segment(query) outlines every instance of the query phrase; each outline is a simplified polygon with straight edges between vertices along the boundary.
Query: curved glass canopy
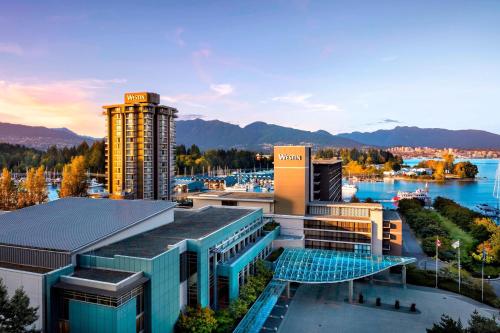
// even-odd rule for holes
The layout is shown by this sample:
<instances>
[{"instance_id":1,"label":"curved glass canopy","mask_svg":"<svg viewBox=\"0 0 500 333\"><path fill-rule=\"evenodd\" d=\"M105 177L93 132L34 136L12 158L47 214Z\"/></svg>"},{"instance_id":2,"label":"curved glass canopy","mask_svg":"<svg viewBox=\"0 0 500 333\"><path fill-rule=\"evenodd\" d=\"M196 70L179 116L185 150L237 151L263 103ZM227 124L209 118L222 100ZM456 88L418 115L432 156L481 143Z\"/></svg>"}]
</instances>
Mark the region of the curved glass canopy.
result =
<instances>
[{"instance_id":1,"label":"curved glass canopy","mask_svg":"<svg viewBox=\"0 0 500 333\"><path fill-rule=\"evenodd\" d=\"M282 254L279 258L275 266L274 279L284 281L304 283L335 283L357 279L375 274L394 266L410 264L416 261L416 259L408 257L386 256L328 250L288 248Z\"/></svg>"}]
</instances>

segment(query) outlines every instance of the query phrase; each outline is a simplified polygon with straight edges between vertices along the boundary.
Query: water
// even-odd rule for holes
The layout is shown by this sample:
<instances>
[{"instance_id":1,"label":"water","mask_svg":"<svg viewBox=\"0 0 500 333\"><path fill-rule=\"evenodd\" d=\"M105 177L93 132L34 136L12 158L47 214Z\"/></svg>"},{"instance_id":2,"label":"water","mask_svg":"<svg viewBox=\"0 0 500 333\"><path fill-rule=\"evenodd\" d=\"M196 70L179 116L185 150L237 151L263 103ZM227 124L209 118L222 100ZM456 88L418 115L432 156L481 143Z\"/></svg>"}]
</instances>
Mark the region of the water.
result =
<instances>
[{"instance_id":1,"label":"water","mask_svg":"<svg viewBox=\"0 0 500 333\"><path fill-rule=\"evenodd\" d=\"M460 204L475 210L477 204L486 203L496 207L497 204L493 194L496 171L499 161L494 159L470 159L472 163L478 166L479 173L476 181L471 182L463 181L449 181L445 183L428 182L430 197L442 196L454 200ZM358 183L359 189L356 196L363 200L369 197L375 200L389 201L396 195L398 191L414 191L425 186L425 182L418 182L399 180L379 182L362 182ZM58 199L57 189L50 186L48 188L50 201ZM404 162L411 166L418 164L422 159L409 159ZM395 207L393 202L382 202L387 207ZM254 192L263 192L259 187L255 187Z\"/></svg>"},{"instance_id":2,"label":"water","mask_svg":"<svg viewBox=\"0 0 500 333\"><path fill-rule=\"evenodd\" d=\"M56 188L50 185L47 187L48 191L48 200L51 201L57 200L59 198L58 196L58 192L59 188Z\"/></svg>"},{"instance_id":3,"label":"water","mask_svg":"<svg viewBox=\"0 0 500 333\"><path fill-rule=\"evenodd\" d=\"M449 198L469 208L474 209L477 204L486 203L496 207L496 200L493 196L493 191L497 166L500 160L490 159L470 159L471 163L477 165L479 172L476 181L449 181L445 183L428 182L428 186L431 197L441 196ZM375 200L390 200L396 195L398 191L414 191L419 188L424 188L425 182L418 182L399 180L392 180L390 181L378 182L374 183L366 182L362 182L358 183L358 191L356 196L361 199L365 199L369 197ZM412 167L422 160L418 159L409 159L404 162ZM394 207L394 203L383 202L384 206Z\"/></svg>"}]
</instances>

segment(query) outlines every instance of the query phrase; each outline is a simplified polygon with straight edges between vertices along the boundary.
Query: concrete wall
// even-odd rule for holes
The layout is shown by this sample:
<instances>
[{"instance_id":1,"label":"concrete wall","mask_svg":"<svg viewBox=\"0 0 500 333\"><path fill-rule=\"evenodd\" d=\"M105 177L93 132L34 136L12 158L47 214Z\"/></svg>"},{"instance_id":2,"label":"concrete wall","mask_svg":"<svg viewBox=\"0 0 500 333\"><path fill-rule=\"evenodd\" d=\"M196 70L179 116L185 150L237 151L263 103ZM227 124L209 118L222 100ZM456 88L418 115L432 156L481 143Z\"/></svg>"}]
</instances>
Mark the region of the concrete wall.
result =
<instances>
[{"instance_id":1,"label":"concrete wall","mask_svg":"<svg viewBox=\"0 0 500 333\"><path fill-rule=\"evenodd\" d=\"M16 289L22 287L30 300L30 306L34 307L38 307L38 319L34 324L37 329L43 329L43 324L45 313L44 290L44 275L30 272L13 270L4 268L0 268L0 276L7 288L9 297L13 296Z\"/></svg>"},{"instance_id":2,"label":"concrete wall","mask_svg":"<svg viewBox=\"0 0 500 333\"><path fill-rule=\"evenodd\" d=\"M382 250L383 228L383 209L374 209L370 211L370 218L372 222L372 254L377 255L382 255Z\"/></svg>"},{"instance_id":3,"label":"concrete wall","mask_svg":"<svg viewBox=\"0 0 500 333\"><path fill-rule=\"evenodd\" d=\"M197 199L193 199L193 208L196 209L202 208L206 206L215 205L213 206L218 206L222 205L221 202L221 200L212 199L208 199L196 198Z\"/></svg>"},{"instance_id":4,"label":"concrete wall","mask_svg":"<svg viewBox=\"0 0 500 333\"><path fill-rule=\"evenodd\" d=\"M238 200L238 205L239 207L252 208L260 208L262 209L264 214L270 214L274 212L274 205L273 203L261 202L239 201Z\"/></svg>"},{"instance_id":5,"label":"concrete wall","mask_svg":"<svg viewBox=\"0 0 500 333\"><path fill-rule=\"evenodd\" d=\"M304 219L299 216L282 216L274 215L274 221L280 224L281 230L281 235L288 235L302 237L304 236Z\"/></svg>"},{"instance_id":6,"label":"concrete wall","mask_svg":"<svg viewBox=\"0 0 500 333\"><path fill-rule=\"evenodd\" d=\"M237 206L241 207L250 208L258 208L262 209L264 214L274 213L274 203L270 202L246 201L238 200L227 200L230 201L237 201ZM218 199L214 199L194 198L193 201L193 208L196 209L202 208L208 206L221 206L223 200Z\"/></svg>"}]
</instances>

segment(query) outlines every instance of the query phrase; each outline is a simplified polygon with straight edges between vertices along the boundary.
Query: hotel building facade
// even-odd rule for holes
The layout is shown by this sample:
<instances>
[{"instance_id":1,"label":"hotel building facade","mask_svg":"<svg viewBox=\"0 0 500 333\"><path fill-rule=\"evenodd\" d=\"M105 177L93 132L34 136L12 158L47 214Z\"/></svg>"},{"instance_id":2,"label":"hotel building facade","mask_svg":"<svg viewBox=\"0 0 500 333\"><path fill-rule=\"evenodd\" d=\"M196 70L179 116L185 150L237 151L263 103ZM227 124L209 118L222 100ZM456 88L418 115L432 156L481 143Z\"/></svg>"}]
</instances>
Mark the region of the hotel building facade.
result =
<instances>
[{"instance_id":1,"label":"hotel building facade","mask_svg":"<svg viewBox=\"0 0 500 333\"><path fill-rule=\"evenodd\" d=\"M178 111L174 108L160 104L160 94L144 92L142 93L125 93L124 104L116 104L103 106L107 129L105 154L106 164L107 187L111 197L116 198L149 199L156 200L171 200L174 182L175 119Z\"/></svg>"},{"instance_id":2,"label":"hotel building facade","mask_svg":"<svg viewBox=\"0 0 500 333\"><path fill-rule=\"evenodd\" d=\"M402 222L397 212L383 209L381 203L341 203L342 169L340 160L314 160L311 155L311 148L303 146L275 146L274 151L274 193L244 193L210 192L189 196L193 201L194 208L200 208L207 205L225 205L247 207L258 207L262 209L266 217L280 224L280 237L273 242L273 247L326 249L361 253L401 255L402 249Z\"/></svg>"}]
</instances>

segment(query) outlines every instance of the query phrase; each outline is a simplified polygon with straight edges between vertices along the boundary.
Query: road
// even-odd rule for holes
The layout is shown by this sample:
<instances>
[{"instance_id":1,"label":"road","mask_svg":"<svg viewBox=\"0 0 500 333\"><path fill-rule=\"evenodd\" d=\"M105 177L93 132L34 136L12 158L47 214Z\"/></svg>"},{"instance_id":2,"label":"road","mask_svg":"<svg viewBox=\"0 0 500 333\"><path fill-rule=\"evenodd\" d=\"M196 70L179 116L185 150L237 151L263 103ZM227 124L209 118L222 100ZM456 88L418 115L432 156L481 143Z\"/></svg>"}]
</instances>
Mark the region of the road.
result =
<instances>
[{"instance_id":1,"label":"road","mask_svg":"<svg viewBox=\"0 0 500 333\"><path fill-rule=\"evenodd\" d=\"M436 264L434 259L426 255L423 251L418 240L416 238L413 232L407 223L403 222L402 230L403 232L403 256L415 257L417 260L417 268L435 271ZM438 268L440 269L444 267L445 263L438 261Z\"/></svg>"}]
</instances>

